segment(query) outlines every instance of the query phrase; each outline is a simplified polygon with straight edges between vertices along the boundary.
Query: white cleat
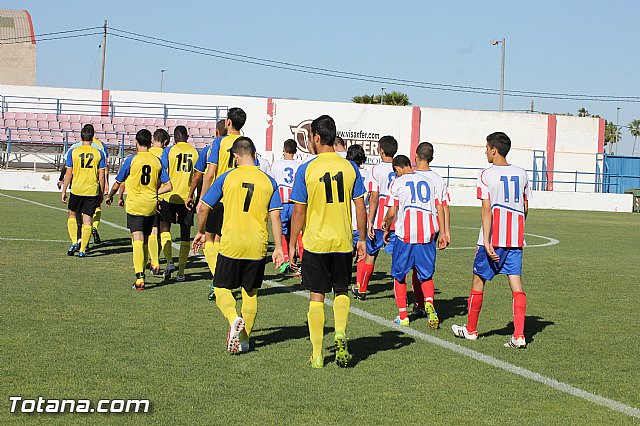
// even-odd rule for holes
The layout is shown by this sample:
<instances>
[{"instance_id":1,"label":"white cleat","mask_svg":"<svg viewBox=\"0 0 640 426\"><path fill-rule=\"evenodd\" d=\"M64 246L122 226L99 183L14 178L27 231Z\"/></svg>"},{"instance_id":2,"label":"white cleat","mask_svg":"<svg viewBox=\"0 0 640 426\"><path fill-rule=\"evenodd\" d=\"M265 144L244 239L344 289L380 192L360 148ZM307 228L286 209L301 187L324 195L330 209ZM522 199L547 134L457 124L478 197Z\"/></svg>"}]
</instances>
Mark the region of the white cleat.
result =
<instances>
[{"instance_id":1,"label":"white cleat","mask_svg":"<svg viewBox=\"0 0 640 426\"><path fill-rule=\"evenodd\" d=\"M523 336L516 338L512 336L509 342L505 343L504 346L506 347L520 349L525 349L526 347L526 341L524 337L525 336Z\"/></svg>"},{"instance_id":2,"label":"white cleat","mask_svg":"<svg viewBox=\"0 0 640 426\"><path fill-rule=\"evenodd\" d=\"M241 351L240 336L245 326L245 322L243 318L238 316L233 322L230 326L227 341L227 351L232 354L236 354Z\"/></svg>"},{"instance_id":3,"label":"white cleat","mask_svg":"<svg viewBox=\"0 0 640 426\"><path fill-rule=\"evenodd\" d=\"M451 328L455 336L460 338L464 338L468 340L477 340L478 336L477 331L475 332L469 332L466 327L466 325L462 326L459 326L454 324Z\"/></svg>"}]
</instances>

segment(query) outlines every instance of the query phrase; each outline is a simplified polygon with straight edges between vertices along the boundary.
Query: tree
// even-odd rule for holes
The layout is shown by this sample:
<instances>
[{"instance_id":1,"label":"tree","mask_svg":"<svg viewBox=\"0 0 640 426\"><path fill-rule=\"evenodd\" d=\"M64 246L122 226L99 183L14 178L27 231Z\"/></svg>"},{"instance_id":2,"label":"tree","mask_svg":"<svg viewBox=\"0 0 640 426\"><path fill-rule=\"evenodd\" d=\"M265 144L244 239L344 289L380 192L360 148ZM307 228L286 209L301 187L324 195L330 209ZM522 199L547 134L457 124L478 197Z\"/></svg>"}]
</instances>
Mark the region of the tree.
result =
<instances>
[{"instance_id":1,"label":"tree","mask_svg":"<svg viewBox=\"0 0 640 426\"><path fill-rule=\"evenodd\" d=\"M585 109L585 108L582 108L578 109L578 117L590 117L591 115L588 110Z\"/></svg>"},{"instance_id":2,"label":"tree","mask_svg":"<svg viewBox=\"0 0 640 426\"><path fill-rule=\"evenodd\" d=\"M617 124L607 121L606 120L605 133L605 145L609 144L610 150L609 148L610 154L613 154L614 144L618 143L622 139L621 130L615 125Z\"/></svg>"},{"instance_id":3,"label":"tree","mask_svg":"<svg viewBox=\"0 0 640 426\"><path fill-rule=\"evenodd\" d=\"M637 137L640 136L640 119L636 119L632 121L628 124L630 134L634 137L634 141L632 151L632 156L635 155L635 152Z\"/></svg>"},{"instance_id":4,"label":"tree","mask_svg":"<svg viewBox=\"0 0 640 426\"><path fill-rule=\"evenodd\" d=\"M411 105L408 95L404 93L394 91L389 93L385 93L383 98L381 95L370 95L354 96L351 101L355 103L370 104L381 104L382 100L385 105L404 106Z\"/></svg>"}]
</instances>

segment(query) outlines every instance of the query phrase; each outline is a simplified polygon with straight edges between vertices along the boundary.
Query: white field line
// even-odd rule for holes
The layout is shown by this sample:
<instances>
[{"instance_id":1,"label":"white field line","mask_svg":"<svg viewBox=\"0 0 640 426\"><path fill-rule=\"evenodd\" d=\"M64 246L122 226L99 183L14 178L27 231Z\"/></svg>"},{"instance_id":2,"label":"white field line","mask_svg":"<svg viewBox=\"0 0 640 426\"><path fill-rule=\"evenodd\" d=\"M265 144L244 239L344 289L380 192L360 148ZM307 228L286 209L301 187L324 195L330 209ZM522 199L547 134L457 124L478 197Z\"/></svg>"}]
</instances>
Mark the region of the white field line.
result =
<instances>
[{"instance_id":1,"label":"white field line","mask_svg":"<svg viewBox=\"0 0 640 426\"><path fill-rule=\"evenodd\" d=\"M38 243L42 242L63 243L69 243L69 240L57 240L37 239L15 238L10 238L0 237L0 241L9 241L30 242L38 242Z\"/></svg>"},{"instance_id":2,"label":"white field line","mask_svg":"<svg viewBox=\"0 0 640 426\"><path fill-rule=\"evenodd\" d=\"M591 393L562 382L482 353L457 344L410 328L393 324L389 320L352 306L349 311L355 315L369 320L382 326L394 329L403 333L475 360L544 385L570 395L578 397L620 413L640 419L640 409L624 404L614 400ZM30 203L55 210L68 211L65 209L55 207L29 200L0 193L1 196ZM273 287L287 288L288 286L268 280L263 283ZM106 221L100 221L115 228L129 231L125 227ZM308 299L308 292L295 291L291 293ZM325 303L330 306L334 303L328 298ZM552 239L540 236L542 238Z\"/></svg>"},{"instance_id":3,"label":"white field line","mask_svg":"<svg viewBox=\"0 0 640 426\"><path fill-rule=\"evenodd\" d=\"M382 326L394 329L403 333L475 360L542 384L567 394L578 397L629 416L640 418L640 409L626 405L617 401L594 394L532 371L498 359L493 357L446 340L427 334L405 326L395 325L388 319L370 313L361 309L351 306L350 313L371 321ZM263 282L272 287L288 288L288 286L268 280ZM295 291L291 293L305 298L309 297L307 292ZM332 306L334 302L330 299L325 299L326 304Z\"/></svg>"},{"instance_id":4,"label":"white field line","mask_svg":"<svg viewBox=\"0 0 640 426\"><path fill-rule=\"evenodd\" d=\"M523 248L527 249L532 248L546 247L556 245L560 243L560 241L556 239L549 237L527 233L524 233L525 236L530 236L539 238L547 240L547 242L540 244L531 245L527 245ZM477 246L471 247L448 247L444 250L467 250L471 249L475 250ZM479 231L479 227L471 227L455 226L451 226L451 228L466 229L475 230Z\"/></svg>"}]
</instances>

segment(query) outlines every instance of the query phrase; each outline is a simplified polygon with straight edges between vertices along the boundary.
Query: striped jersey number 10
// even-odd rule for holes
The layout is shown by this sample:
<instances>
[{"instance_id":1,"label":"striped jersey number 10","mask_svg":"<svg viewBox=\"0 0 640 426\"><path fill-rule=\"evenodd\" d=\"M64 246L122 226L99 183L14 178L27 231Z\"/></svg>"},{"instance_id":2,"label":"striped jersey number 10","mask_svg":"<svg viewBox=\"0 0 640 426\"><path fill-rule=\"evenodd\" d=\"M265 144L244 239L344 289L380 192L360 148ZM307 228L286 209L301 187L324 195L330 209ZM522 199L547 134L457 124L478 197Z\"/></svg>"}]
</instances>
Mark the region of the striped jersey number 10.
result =
<instances>
[{"instance_id":1,"label":"striped jersey number 10","mask_svg":"<svg viewBox=\"0 0 640 426\"><path fill-rule=\"evenodd\" d=\"M511 199L509 189L509 181L514 182L514 194L513 201L517 203L520 201L520 189L519 176L510 176L510 180L508 176L501 176L500 179L503 184L504 188L504 201L509 203Z\"/></svg>"}]
</instances>

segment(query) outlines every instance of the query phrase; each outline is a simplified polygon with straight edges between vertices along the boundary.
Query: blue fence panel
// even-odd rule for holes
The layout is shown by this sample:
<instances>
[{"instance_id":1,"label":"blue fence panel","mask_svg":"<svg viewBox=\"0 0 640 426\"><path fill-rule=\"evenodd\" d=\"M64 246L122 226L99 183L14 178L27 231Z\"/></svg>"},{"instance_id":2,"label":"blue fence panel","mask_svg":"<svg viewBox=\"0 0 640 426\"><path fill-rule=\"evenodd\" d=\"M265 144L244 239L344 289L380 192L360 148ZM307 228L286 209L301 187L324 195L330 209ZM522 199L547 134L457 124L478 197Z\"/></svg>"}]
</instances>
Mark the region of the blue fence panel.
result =
<instances>
[{"instance_id":1,"label":"blue fence panel","mask_svg":"<svg viewBox=\"0 0 640 426\"><path fill-rule=\"evenodd\" d=\"M606 155L604 161L605 172L603 178L603 192L618 193L624 193L627 189L640 188L640 157L633 157L610 155Z\"/></svg>"}]
</instances>

